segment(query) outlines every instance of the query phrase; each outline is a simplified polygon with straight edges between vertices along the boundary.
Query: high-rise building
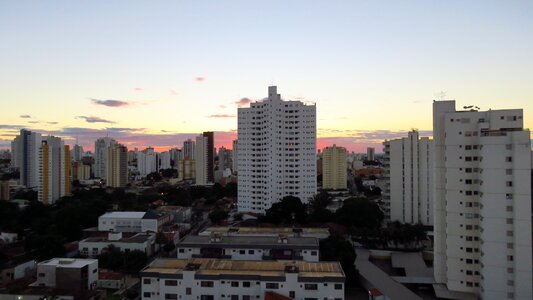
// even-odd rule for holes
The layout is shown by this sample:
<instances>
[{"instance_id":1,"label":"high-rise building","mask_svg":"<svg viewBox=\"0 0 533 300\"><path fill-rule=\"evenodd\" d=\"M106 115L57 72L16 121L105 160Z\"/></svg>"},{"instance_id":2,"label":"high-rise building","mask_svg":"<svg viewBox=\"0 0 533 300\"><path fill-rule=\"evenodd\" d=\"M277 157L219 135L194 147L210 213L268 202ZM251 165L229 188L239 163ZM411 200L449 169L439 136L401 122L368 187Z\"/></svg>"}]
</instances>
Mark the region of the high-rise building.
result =
<instances>
[{"instance_id":1,"label":"high-rise building","mask_svg":"<svg viewBox=\"0 0 533 300\"><path fill-rule=\"evenodd\" d=\"M482 299L533 299L532 280L531 182L531 148L530 131L523 128L523 109L516 109L480 111L469 106L463 111L456 111L455 101L434 101L433 106L433 123L435 183L434 206L434 271L435 281L454 293L470 293Z\"/></svg>"},{"instance_id":2,"label":"high-rise building","mask_svg":"<svg viewBox=\"0 0 533 300\"><path fill-rule=\"evenodd\" d=\"M178 160L177 163L178 176L178 180L192 180L196 178L196 165L194 160L186 159L184 160Z\"/></svg>"},{"instance_id":3,"label":"high-rise building","mask_svg":"<svg viewBox=\"0 0 533 300\"><path fill-rule=\"evenodd\" d=\"M202 136L206 138L207 156L206 160L207 168L207 182L213 183L214 181L214 162L215 157L214 138L214 132L203 132Z\"/></svg>"},{"instance_id":4,"label":"high-rise building","mask_svg":"<svg viewBox=\"0 0 533 300\"><path fill-rule=\"evenodd\" d=\"M6 201L10 200L10 185L9 181L0 181L0 201Z\"/></svg>"},{"instance_id":5,"label":"high-rise building","mask_svg":"<svg viewBox=\"0 0 533 300\"><path fill-rule=\"evenodd\" d=\"M164 152L158 153L158 171L162 169L169 169L172 167L171 164L171 153L170 151L166 151Z\"/></svg>"},{"instance_id":6,"label":"high-rise building","mask_svg":"<svg viewBox=\"0 0 533 300\"><path fill-rule=\"evenodd\" d=\"M108 187L125 187L128 182L128 172L127 159L128 151L126 146L120 144L114 143L109 146L106 150L106 183Z\"/></svg>"},{"instance_id":7,"label":"high-rise building","mask_svg":"<svg viewBox=\"0 0 533 300\"><path fill-rule=\"evenodd\" d=\"M205 185L214 181L209 181L208 175L208 171L209 165L208 160L209 142L207 137L201 135L196 137L195 155L196 183L198 185Z\"/></svg>"},{"instance_id":8,"label":"high-rise building","mask_svg":"<svg viewBox=\"0 0 533 300\"><path fill-rule=\"evenodd\" d=\"M137 163L137 168L141 177L144 177L151 173L158 172L158 163L157 154L153 148L149 147L142 151L137 151L136 155Z\"/></svg>"},{"instance_id":9,"label":"high-rise building","mask_svg":"<svg viewBox=\"0 0 533 300\"><path fill-rule=\"evenodd\" d=\"M421 223L429 226L433 226L433 141L426 137L419 138L419 131L410 131L407 138L396 139L384 142L385 161L384 166L386 187L383 192L383 203L382 208L385 214L385 219L389 221L398 221L413 224Z\"/></svg>"},{"instance_id":10,"label":"high-rise building","mask_svg":"<svg viewBox=\"0 0 533 300\"><path fill-rule=\"evenodd\" d=\"M238 157L237 159L238 153L238 140L233 140L232 145L232 170L234 174L237 174L238 170L237 169L237 163Z\"/></svg>"},{"instance_id":11,"label":"high-rise building","mask_svg":"<svg viewBox=\"0 0 533 300\"><path fill-rule=\"evenodd\" d=\"M105 138L100 138L95 141L94 159L95 161L93 171L95 178L101 178L105 179L106 173L107 175L106 168L106 163L107 159L106 157L107 153L107 149L112 145L116 144L115 140L108 137L103 137Z\"/></svg>"},{"instance_id":12,"label":"high-rise building","mask_svg":"<svg viewBox=\"0 0 533 300\"><path fill-rule=\"evenodd\" d=\"M39 179L39 154L42 138L41 134L23 129L22 129L17 137L11 142L12 152L12 166L18 168L20 175L20 184L30 188L35 189L38 187Z\"/></svg>"},{"instance_id":13,"label":"high-rise building","mask_svg":"<svg viewBox=\"0 0 533 300\"><path fill-rule=\"evenodd\" d=\"M188 140L184 141L183 146L182 153L183 151L183 158L181 159L185 159L194 160L195 158L195 142L190 139L186 139Z\"/></svg>"},{"instance_id":14,"label":"high-rise building","mask_svg":"<svg viewBox=\"0 0 533 300\"><path fill-rule=\"evenodd\" d=\"M268 88L268 99L251 103L249 108L238 108L238 207L239 211L245 211L263 213L274 203L279 201L286 196L294 196L300 198L305 204L316 192L317 185L316 178L316 105L307 105L300 101L283 101L274 85Z\"/></svg>"},{"instance_id":15,"label":"high-rise building","mask_svg":"<svg viewBox=\"0 0 533 300\"><path fill-rule=\"evenodd\" d=\"M375 148L371 147L367 147L367 160L370 161L374 161L375 159Z\"/></svg>"},{"instance_id":16,"label":"high-rise building","mask_svg":"<svg viewBox=\"0 0 533 300\"><path fill-rule=\"evenodd\" d=\"M40 149L39 156L39 173L38 196L38 200L45 204L52 204L60 198L70 194L71 172L71 156L69 146L64 144L64 143L60 138L51 136L43 139Z\"/></svg>"},{"instance_id":17,"label":"high-rise building","mask_svg":"<svg viewBox=\"0 0 533 300\"><path fill-rule=\"evenodd\" d=\"M323 150L322 157L323 186L321 187L324 189L331 189L336 190L343 189L347 189L347 161L346 163L347 152L346 148L338 147L335 144L331 147L327 147Z\"/></svg>"},{"instance_id":18,"label":"high-rise building","mask_svg":"<svg viewBox=\"0 0 533 300\"><path fill-rule=\"evenodd\" d=\"M225 147L221 147L218 152L218 156L217 169L220 170L224 171L226 169L230 169L232 166L232 150L226 149Z\"/></svg>"},{"instance_id":19,"label":"high-rise building","mask_svg":"<svg viewBox=\"0 0 533 300\"><path fill-rule=\"evenodd\" d=\"M73 148L72 151L72 161L74 162L81 161L82 158L84 154L83 147L76 144Z\"/></svg>"}]
</instances>

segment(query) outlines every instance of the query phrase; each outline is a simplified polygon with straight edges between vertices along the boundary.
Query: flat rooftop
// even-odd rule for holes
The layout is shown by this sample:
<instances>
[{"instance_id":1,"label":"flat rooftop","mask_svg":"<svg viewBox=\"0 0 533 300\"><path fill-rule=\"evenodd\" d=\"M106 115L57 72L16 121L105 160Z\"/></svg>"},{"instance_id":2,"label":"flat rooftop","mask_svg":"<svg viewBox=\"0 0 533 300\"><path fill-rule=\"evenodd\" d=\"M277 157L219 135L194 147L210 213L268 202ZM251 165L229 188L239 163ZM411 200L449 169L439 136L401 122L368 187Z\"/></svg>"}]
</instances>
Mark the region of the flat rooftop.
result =
<instances>
[{"instance_id":1,"label":"flat rooftop","mask_svg":"<svg viewBox=\"0 0 533 300\"><path fill-rule=\"evenodd\" d=\"M77 259L69 258L54 258L40 263L37 265L58 266L56 267L67 268L80 268L93 263L98 262L98 260L96 259L85 259L75 258Z\"/></svg>"},{"instance_id":2,"label":"flat rooftop","mask_svg":"<svg viewBox=\"0 0 533 300\"><path fill-rule=\"evenodd\" d=\"M81 242L89 242L112 243L116 242L125 243L143 243L149 240L151 238L150 237L155 234L139 233L132 236L126 237L124 237L118 240L109 240L108 236L98 236L90 237L80 241Z\"/></svg>"},{"instance_id":3,"label":"flat rooftop","mask_svg":"<svg viewBox=\"0 0 533 300\"><path fill-rule=\"evenodd\" d=\"M188 259L170 259L160 258L155 260L141 271L141 273L179 274L184 271L192 269L196 271L196 275L236 275L285 276L286 269L296 267L300 277L335 277L344 279L344 274L340 265L338 262L315 262L293 261L240 261L217 259L196 258Z\"/></svg>"},{"instance_id":4,"label":"flat rooftop","mask_svg":"<svg viewBox=\"0 0 533 300\"><path fill-rule=\"evenodd\" d=\"M202 235L208 235L211 233L219 233L226 234L224 233L237 234L244 234L251 235L256 234L260 235L265 234L273 234L271 235L285 234L289 235L299 233L303 235L320 234L329 235L329 231L328 228L303 228L281 227L241 227L219 226L216 226L205 229L202 233Z\"/></svg>"},{"instance_id":5,"label":"flat rooftop","mask_svg":"<svg viewBox=\"0 0 533 300\"><path fill-rule=\"evenodd\" d=\"M191 235L186 237L175 246L180 247L205 247L209 246L216 247L220 246L223 247L235 247L258 248L264 247L283 248L313 248L319 249L319 242L317 238L313 237L286 237L286 243L279 241L279 237L275 236L219 236L219 241L213 241L214 237L208 236L199 236Z\"/></svg>"},{"instance_id":6,"label":"flat rooftop","mask_svg":"<svg viewBox=\"0 0 533 300\"><path fill-rule=\"evenodd\" d=\"M102 218L111 218L130 219L142 219L146 213L144 212L123 211L122 211L116 211L112 212L108 212L99 217Z\"/></svg>"}]
</instances>

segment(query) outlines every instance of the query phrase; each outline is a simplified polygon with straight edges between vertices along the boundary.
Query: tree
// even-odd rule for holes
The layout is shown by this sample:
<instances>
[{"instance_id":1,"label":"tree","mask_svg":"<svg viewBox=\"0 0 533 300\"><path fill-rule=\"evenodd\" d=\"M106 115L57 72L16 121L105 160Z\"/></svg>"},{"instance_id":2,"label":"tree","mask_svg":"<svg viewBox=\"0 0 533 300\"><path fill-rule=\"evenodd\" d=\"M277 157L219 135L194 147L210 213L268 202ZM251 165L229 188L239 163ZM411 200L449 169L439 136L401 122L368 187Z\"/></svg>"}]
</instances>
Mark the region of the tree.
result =
<instances>
[{"instance_id":1,"label":"tree","mask_svg":"<svg viewBox=\"0 0 533 300\"><path fill-rule=\"evenodd\" d=\"M166 251L164 252L169 253L175 249L176 247L174 243L170 241L171 242L166 243L163 247L163 251Z\"/></svg>"},{"instance_id":2,"label":"tree","mask_svg":"<svg viewBox=\"0 0 533 300\"><path fill-rule=\"evenodd\" d=\"M124 271L129 272L137 272L144 268L148 262L148 258L145 252L138 250L132 250L134 251L125 252L123 255L124 259L124 263L123 267Z\"/></svg>"},{"instance_id":3,"label":"tree","mask_svg":"<svg viewBox=\"0 0 533 300\"><path fill-rule=\"evenodd\" d=\"M343 206L336 211L335 218L339 223L349 227L356 227L379 228L383 220L384 215L377 204L367 199L361 198L349 198L344 201Z\"/></svg>"},{"instance_id":4,"label":"tree","mask_svg":"<svg viewBox=\"0 0 533 300\"><path fill-rule=\"evenodd\" d=\"M306 206L304 205L298 197L290 196L286 196L279 202L275 203L267 210L265 215L259 219L260 222L264 222L278 224L291 224L295 222L299 224L303 224L307 222L307 218L308 218Z\"/></svg>"},{"instance_id":5,"label":"tree","mask_svg":"<svg viewBox=\"0 0 533 300\"><path fill-rule=\"evenodd\" d=\"M225 196L230 197L236 197L238 196L238 192L237 185L235 182L230 182L226 184L224 188L225 188Z\"/></svg>"},{"instance_id":6,"label":"tree","mask_svg":"<svg viewBox=\"0 0 533 300\"><path fill-rule=\"evenodd\" d=\"M357 275L357 271L354 264L355 263L356 255L355 251L351 243L345 239L339 236L331 236L326 239L320 241L320 251L321 261L339 261L346 276L346 285L350 286L354 286L356 282Z\"/></svg>"},{"instance_id":7,"label":"tree","mask_svg":"<svg viewBox=\"0 0 533 300\"><path fill-rule=\"evenodd\" d=\"M227 211L222 209L216 209L211 212L210 212L208 216L212 223L217 224L218 224L229 217L229 215Z\"/></svg>"}]
</instances>

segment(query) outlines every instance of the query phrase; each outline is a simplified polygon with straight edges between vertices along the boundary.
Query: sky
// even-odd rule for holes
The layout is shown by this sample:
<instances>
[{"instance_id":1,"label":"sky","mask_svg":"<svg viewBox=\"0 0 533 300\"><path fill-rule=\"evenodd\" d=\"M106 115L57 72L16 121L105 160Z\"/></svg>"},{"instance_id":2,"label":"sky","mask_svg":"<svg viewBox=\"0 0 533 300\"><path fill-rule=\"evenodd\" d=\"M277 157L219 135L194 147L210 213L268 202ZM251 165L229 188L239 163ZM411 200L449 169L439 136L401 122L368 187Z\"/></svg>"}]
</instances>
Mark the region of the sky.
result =
<instances>
[{"instance_id":1,"label":"sky","mask_svg":"<svg viewBox=\"0 0 533 300\"><path fill-rule=\"evenodd\" d=\"M183 139L192 138L204 131L215 131L215 145L231 147L231 142L237 135L237 108L267 96L267 86L276 85L283 99L314 102L317 106L317 148L336 144L361 153L370 145L380 152L382 140L401 137L410 129L418 129L425 135L432 135L432 100L437 99L456 99L458 107L472 104L485 109L524 108L525 127L532 128L533 121L533 1L180 1L50 1L0 0L0 148L8 148L11 141L21 128L61 136L70 144L78 143L88 150L93 148L96 137L111 136L130 148L151 146L159 150L182 146Z\"/></svg>"}]
</instances>

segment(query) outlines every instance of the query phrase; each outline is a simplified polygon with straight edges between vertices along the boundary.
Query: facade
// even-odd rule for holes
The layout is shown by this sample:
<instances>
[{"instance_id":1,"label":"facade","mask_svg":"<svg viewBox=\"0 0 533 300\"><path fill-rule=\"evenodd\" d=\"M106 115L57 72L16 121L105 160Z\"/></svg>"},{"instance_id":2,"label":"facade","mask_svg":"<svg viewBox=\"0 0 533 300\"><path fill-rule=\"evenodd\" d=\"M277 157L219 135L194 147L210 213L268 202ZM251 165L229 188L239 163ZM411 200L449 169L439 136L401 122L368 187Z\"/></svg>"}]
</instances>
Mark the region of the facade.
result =
<instances>
[{"instance_id":1,"label":"facade","mask_svg":"<svg viewBox=\"0 0 533 300\"><path fill-rule=\"evenodd\" d=\"M232 172L235 174L237 174L238 170L237 171L238 158L237 160L238 150L238 140L233 140L232 145Z\"/></svg>"},{"instance_id":2,"label":"facade","mask_svg":"<svg viewBox=\"0 0 533 300\"><path fill-rule=\"evenodd\" d=\"M72 173L73 180L79 180L81 181L90 179L91 171L91 169L89 165L85 165L80 161L76 162L73 162Z\"/></svg>"},{"instance_id":3,"label":"facade","mask_svg":"<svg viewBox=\"0 0 533 300\"><path fill-rule=\"evenodd\" d=\"M28 188L37 189L39 182L39 151L41 144L42 138L41 134L23 129L22 129L17 137L11 142L12 162L12 166L18 169L20 173L20 184L25 186Z\"/></svg>"},{"instance_id":4,"label":"facade","mask_svg":"<svg viewBox=\"0 0 533 300\"><path fill-rule=\"evenodd\" d=\"M367 147L367 160L370 161L374 161L375 159L375 148L371 147Z\"/></svg>"},{"instance_id":5,"label":"facade","mask_svg":"<svg viewBox=\"0 0 533 300\"><path fill-rule=\"evenodd\" d=\"M334 145L331 147L327 147L323 150L322 157L322 167L323 189L331 189L335 190L342 189L347 189L347 151L345 148Z\"/></svg>"},{"instance_id":6,"label":"facade","mask_svg":"<svg viewBox=\"0 0 533 300\"><path fill-rule=\"evenodd\" d=\"M171 157L172 155L171 151L167 151L159 153L158 154L158 171L164 169L171 169L172 167L172 161Z\"/></svg>"},{"instance_id":7,"label":"facade","mask_svg":"<svg viewBox=\"0 0 533 300\"><path fill-rule=\"evenodd\" d=\"M60 138L51 136L43 139L40 149L39 156L39 172L38 195L38 200L45 204L52 204L60 198L65 196L70 195L71 171L71 156L69 146L64 144L64 143Z\"/></svg>"},{"instance_id":8,"label":"facade","mask_svg":"<svg viewBox=\"0 0 533 300\"><path fill-rule=\"evenodd\" d=\"M182 150L183 154L183 158L181 159L187 159L194 160L195 158L195 143L193 140L189 139L185 141L184 141Z\"/></svg>"},{"instance_id":9,"label":"facade","mask_svg":"<svg viewBox=\"0 0 533 300\"><path fill-rule=\"evenodd\" d=\"M232 167L232 150L226 149L225 147L221 147L219 150L218 155L217 169L222 171L227 169L231 169Z\"/></svg>"},{"instance_id":10,"label":"facade","mask_svg":"<svg viewBox=\"0 0 533 300\"><path fill-rule=\"evenodd\" d=\"M178 176L178 180L182 181L185 180L192 180L196 178L196 164L194 160L186 159L184 160L180 160L177 162Z\"/></svg>"},{"instance_id":11,"label":"facade","mask_svg":"<svg viewBox=\"0 0 533 300\"><path fill-rule=\"evenodd\" d=\"M266 293L273 292L296 300L313 299L332 299L337 300L344 299L344 287L345 277L339 262L270 261L239 261L196 258L198 259L156 259L140 272L142 292L141 296L143 300L163 299L178 299L180 294L185 299L200 299L204 300L227 299L242 299L246 300L263 299Z\"/></svg>"},{"instance_id":12,"label":"facade","mask_svg":"<svg viewBox=\"0 0 533 300\"><path fill-rule=\"evenodd\" d=\"M108 137L103 137L105 138L100 138L95 141L94 156L94 167L93 169L94 177L99 178L105 179L106 173L107 175L106 168L107 156L108 152L108 148L113 145L117 142L115 140Z\"/></svg>"},{"instance_id":13,"label":"facade","mask_svg":"<svg viewBox=\"0 0 533 300\"><path fill-rule=\"evenodd\" d=\"M128 182L128 168L127 161L128 151L126 147L120 144L114 144L110 145L106 150L106 156L105 154L106 162L105 166L106 180L106 185L109 187L125 187Z\"/></svg>"},{"instance_id":14,"label":"facade","mask_svg":"<svg viewBox=\"0 0 533 300\"><path fill-rule=\"evenodd\" d=\"M98 224L98 231L117 232L159 232L164 224L171 221L173 217L169 214L164 212L159 212L155 213L151 211L147 212L109 212L99 217Z\"/></svg>"},{"instance_id":15,"label":"facade","mask_svg":"<svg viewBox=\"0 0 533 300\"><path fill-rule=\"evenodd\" d=\"M462 111L456 111L455 101L435 101L433 105L434 165L435 169L434 228L435 235L434 272L436 282L444 285L452 292L470 293L483 299L533 299L532 284L531 179L531 150L530 131L523 128L523 109L479 111L474 109Z\"/></svg>"},{"instance_id":16,"label":"facade","mask_svg":"<svg viewBox=\"0 0 533 300\"><path fill-rule=\"evenodd\" d=\"M71 157L72 161L75 162L81 161L82 158L84 154L83 147L76 144L77 145L74 145L72 150L71 153L72 156Z\"/></svg>"},{"instance_id":17,"label":"facade","mask_svg":"<svg viewBox=\"0 0 533 300\"><path fill-rule=\"evenodd\" d=\"M205 185L209 183L213 183L213 181L209 181L209 161L208 163L209 157L208 155L209 151L209 138L202 135L197 137L196 136L195 155L195 176L197 185Z\"/></svg>"},{"instance_id":18,"label":"facade","mask_svg":"<svg viewBox=\"0 0 533 300\"><path fill-rule=\"evenodd\" d=\"M251 103L250 107L238 109L238 167L239 172L238 181L238 210L242 212L264 213L274 203L289 195L299 197L304 204L313 197L317 190L316 167L316 105L307 105L300 101L283 101L275 86L270 86L267 100Z\"/></svg>"},{"instance_id":19,"label":"facade","mask_svg":"<svg viewBox=\"0 0 533 300\"><path fill-rule=\"evenodd\" d=\"M407 138L396 139L384 142L384 149L385 155L384 160L385 176L384 176L386 187L383 192L383 209L387 220L413 224L419 223L430 226L433 226L433 141L426 137L420 138L418 131L410 131Z\"/></svg>"},{"instance_id":20,"label":"facade","mask_svg":"<svg viewBox=\"0 0 533 300\"><path fill-rule=\"evenodd\" d=\"M85 290L94 289L96 286L98 278L98 260L94 259L82 259L60 258L56 258L38 263L37 268L37 281L31 286L58 288L58 289L77 290Z\"/></svg>"},{"instance_id":21,"label":"facade","mask_svg":"<svg viewBox=\"0 0 533 300\"><path fill-rule=\"evenodd\" d=\"M5 285L11 282L22 278L26 278L31 276L35 276L37 265L34 260L31 260L18 263L8 263L4 265L0 269L0 286Z\"/></svg>"},{"instance_id":22,"label":"facade","mask_svg":"<svg viewBox=\"0 0 533 300\"><path fill-rule=\"evenodd\" d=\"M146 177L148 174L153 173L158 171L158 161L157 154L153 148L149 147L142 151L136 151L137 164L137 168L141 177Z\"/></svg>"},{"instance_id":23,"label":"facade","mask_svg":"<svg viewBox=\"0 0 533 300\"><path fill-rule=\"evenodd\" d=\"M318 239L310 237L289 237L282 235L277 237L257 236L225 236L217 234L210 236L199 236L190 235L186 237L176 245L178 259L186 259L195 257L208 258L221 258L235 260L301 260L315 262L319 262L319 246Z\"/></svg>"},{"instance_id":24,"label":"facade","mask_svg":"<svg viewBox=\"0 0 533 300\"><path fill-rule=\"evenodd\" d=\"M102 251L112 245L119 250L123 252L138 250L146 253L148 257L152 256L155 252L156 248L156 237L155 233L138 233L131 236L123 236L123 232L109 232L107 237L91 237L84 239L79 242L79 251L81 256L92 258L96 257L102 253Z\"/></svg>"},{"instance_id":25,"label":"facade","mask_svg":"<svg viewBox=\"0 0 533 300\"><path fill-rule=\"evenodd\" d=\"M10 186L9 181L0 181L0 201L9 201L10 199Z\"/></svg>"}]
</instances>

